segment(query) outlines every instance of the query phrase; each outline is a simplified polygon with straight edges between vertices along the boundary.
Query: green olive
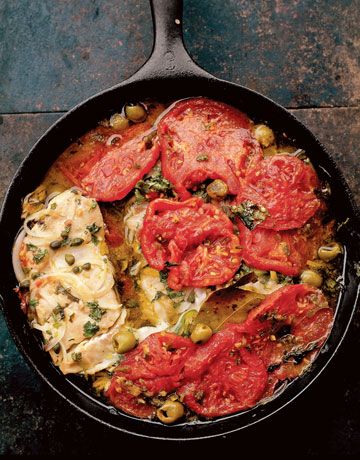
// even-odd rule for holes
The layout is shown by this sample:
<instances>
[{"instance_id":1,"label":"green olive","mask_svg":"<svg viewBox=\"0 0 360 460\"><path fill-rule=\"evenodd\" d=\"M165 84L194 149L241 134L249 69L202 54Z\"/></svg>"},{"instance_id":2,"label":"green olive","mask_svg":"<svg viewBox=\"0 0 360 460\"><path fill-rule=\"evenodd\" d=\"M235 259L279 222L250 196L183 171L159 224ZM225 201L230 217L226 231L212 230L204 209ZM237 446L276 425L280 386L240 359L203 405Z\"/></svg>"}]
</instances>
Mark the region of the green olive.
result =
<instances>
[{"instance_id":1,"label":"green olive","mask_svg":"<svg viewBox=\"0 0 360 460\"><path fill-rule=\"evenodd\" d=\"M50 243L50 247L55 250L56 249L60 248L62 244L62 241L60 240L55 240Z\"/></svg>"},{"instance_id":2,"label":"green olive","mask_svg":"<svg viewBox=\"0 0 360 460\"><path fill-rule=\"evenodd\" d=\"M215 199L224 198L228 193L228 188L227 184L223 181L219 179L216 179L207 186L206 191L210 198Z\"/></svg>"},{"instance_id":3,"label":"green olive","mask_svg":"<svg viewBox=\"0 0 360 460\"><path fill-rule=\"evenodd\" d=\"M300 280L301 278L301 283L306 284L308 284L318 288L322 285L323 280L321 275L315 271L311 270L305 270L301 273Z\"/></svg>"},{"instance_id":4,"label":"green olive","mask_svg":"<svg viewBox=\"0 0 360 460\"><path fill-rule=\"evenodd\" d=\"M147 113L145 108L142 104L138 103L129 103L125 105L125 115L127 119L135 123L139 123L145 121L147 117Z\"/></svg>"},{"instance_id":5,"label":"green olive","mask_svg":"<svg viewBox=\"0 0 360 460\"><path fill-rule=\"evenodd\" d=\"M120 130L122 130L128 127L129 123L127 119L125 117L118 113L115 113L115 114L111 116L109 121L110 125L113 129Z\"/></svg>"},{"instance_id":6,"label":"green olive","mask_svg":"<svg viewBox=\"0 0 360 460\"><path fill-rule=\"evenodd\" d=\"M212 335L213 333L211 328L205 324L201 323L197 323L199 324L196 324L192 332L190 337L193 342L196 343L204 343L208 341Z\"/></svg>"},{"instance_id":7,"label":"green olive","mask_svg":"<svg viewBox=\"0 0 360 460\"><path fill-rule=\"evenodd\" d=\"M137 342L135 335L130 331L126 330L121 330L121 331L117 333L112 337L113 345L114 348L116 352L120 354L128 352L136 346Z\"/></svg>"},{"instance_id":8,"label":"green olive","mask_svg":"<svg viewBox=\"0 0 360 460\"><path fill-rule=\"evenodd\" d=\"M180 323L175 332L179 335L188 336L189 334L190 328L192 324L198 313L196 310L190 310L185 313L182 316Z\"/></svg>"},{"instance_id":9,"label":"green olive","mask_svg":"<svg viewBox=\"0 0 360 460\"><path fill-rule=\"evenodd\" d=\"M326 262L333 260L336 257L341 253L342 253L342 248L340 244L336 242L333 242L326 245L320 247L318 251L318 257L322 260Z\"/></svg>"},{"instance_id":10,"label":"green olive","mask_svg":"<svg viewBox=\"0 0 360 460\"><path fill-rule=\"evenodd\" d=\"M71 254L65 254L65 260L67 264L71 266L72 265L75 263L75 257Z\"/></svg>"},{"instance_id":11,"label":"green olive","mask_svg":"<svg viewBox=\"0 0 360 460\"><path fill-rule=\"evenodd\" d=\"M180 418L184 415L184 407L180 402L176 401L167 400L157 411L157 416L161 422L166 424L170 424L174 422Z\"/></svg>"},{"instance_id":12,"label":"green olive","mask_svg":"<svg viewBox=\"0 0 360 460\"><path fill-rule=\"evenodd\" d=\"M264 147L268 147L274 143L275 141L275 137L273 131L267 126L263 124L258 125L254 126L254 136L257 141Z\"/></svg>"}]
</instances>

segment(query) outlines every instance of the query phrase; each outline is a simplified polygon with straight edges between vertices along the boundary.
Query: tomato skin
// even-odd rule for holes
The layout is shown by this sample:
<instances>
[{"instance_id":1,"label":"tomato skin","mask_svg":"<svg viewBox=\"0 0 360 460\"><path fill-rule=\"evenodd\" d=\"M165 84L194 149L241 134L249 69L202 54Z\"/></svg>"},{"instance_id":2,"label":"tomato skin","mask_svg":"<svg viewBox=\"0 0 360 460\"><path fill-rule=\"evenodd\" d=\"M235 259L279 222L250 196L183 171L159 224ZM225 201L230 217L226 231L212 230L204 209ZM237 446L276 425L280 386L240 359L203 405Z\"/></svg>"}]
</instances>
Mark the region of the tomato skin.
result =
<instances>
[{"instance_id":1,"label":"tomato skin","mask_svg":"<svg viewBox=\"0 0 360 460\"><path fill-rule=\"evenodd\" d=\"M249 120L245 114L223 103L203 98L193 98L177 102L174 106L161 120L158 125L158 132L160 136L162 169L164 177L170 181L181 199L185 200L191 196L189 190L207 179L220 179L227 183L230 194L236 195L240 190L240 178L251 161L257 162L262 156L261 147L251 134Z\"/></svg>"},{"instance_id":2,"label":"tomato skin","mask_svg":"<svg viewBox=\"0 0 360 460\"><path fill-rule=\"evenodd\" d=\"M154 415L155 409L151 404L143 402L142 394L149 396L157 395L161 391L171 392L180 385L184 364L196 347L191 340L172 333L161 332L152 334L133 350L125 354L125 357L116 370L112 378L111 383L106 395L116 407L132 415L144 418Z\"/></svg>"},{"instance_id":3,"label":"tomato skin","mask_svg":"<svg viewBox=\"0 0 360 460\"><path fill-rule=\"evenodd\" d=\"M57 163L60 170L64 175L74 185L83 188L82 181L90 172L93 167L108 153L115 149L119 148L133 138L142 134L149 130L152 126L148 123L141 123L143 124L134 125L122 131L117 131L111 128L100 126L86 134L80 140L80 144L76 146L71 146L71 149L76 151L75 155L69 154L66 158L62 158ZM115 134L119 136L116 140L115 144L110 146L106 145L106 139Z\"/></svg>"},{"instance_id":4,"label":"tomato skin","mask_svg":"<svg viewBox=\"0 0 360 460\"><path fill-rule=\"evenodd\" d=\"M269 214L263 221L259 223L257 227L278 230L287 230L302 227L315 213L320 207L321 203L313 191L319 186L319 181L313 168L296 157L278 154L270 157L266 157L256 164L247 169L245 178L242 183L242 189L235 201L235 205L248 200L254 203L265 207Z\"/></svg>"},{"instance_id":5,"label":"tomato skin","mask_svg":"<svg viewBox=\"0 0 360 460\"><path fill-rule=\"evenodd\" d=\"M252 267L263 270L274 270L285 275L292 276L297 276L306 265L307 260L311 260L316 256L317 250L323 240L324 241L332 229L333 223L326 224L322 224L319 219L314 218L308 223L306 228L290 230L278 231L257 227L251 231L238 219L237 223L239 230L239 239L242 250L242 257L245 263Z\"/></svg>"},{"instance_id":6,"label":"tomato skin","mask_svg":"<svg viewBox=\"0 0 360 460\"><path fill-rule=\"evenodd\" d=\"M119 147L116 147L107 152L99 161L95 163L86 176L82 181L82 185L89 195L95 198L99 201L113 201L122 199L130 192L139 180L153 168L159 156L160 148L157 138L153 139L151 148L147 148L146 137L153 131L148 131L140 134L129 140Z\"/></svg>"},{"instance_id":7,"label":"tomato skin","mask_svg":"<svg viewBox=\"0 0 360 460\"><path fill-rule=\"evenodd\" d=\"M214 417L226 415L252 407L260 400L266 386L267 380L267 375L266 370L260 358L255 354L244 348L234 348L230 350L225 350L217 356L216 360L208 367L206 372L201 379L197 379L188 382L182 387L178 391L183 397L185 404L196 413L206 417Z\"/></svg>"},{"instance_id":8,"label":"tomato skin","mask_svg":"<svg viewBox=\"0 0 360 460\"><path fill-rule=\"evenodd\" d=\"M194 197L184 202L176 202L164 199L157 199L151 202L148 206L140 236L142 251L150 266L158 270L163 270L168 263L177 265L169 268L168 284L171 289L178 290L185 286L201 287L211 285L220 284L229 280L240 266L240 253L239 240L233 233L233 225L227 216L215 206L205 203L199 197Z\"/></svg>"},{"instance_id":9,"label":"tomato skin","mask_svg":"<svg viewBox=\"0 0 360 460\"><path fill-rule=\"evenodd\" d=\"M305 284L286 286L271 294L257 307L251 310L245 322L237 326L238 333L244 333L248 334L252 349L259 355L268 371L272 373L270 380L273 387L279 381L295 378L300 375L317 353L329 334L333 321L333 313L321 291ZM306 356L307 360L303 362L303 356Z\"/></svg>"}]
</instances>

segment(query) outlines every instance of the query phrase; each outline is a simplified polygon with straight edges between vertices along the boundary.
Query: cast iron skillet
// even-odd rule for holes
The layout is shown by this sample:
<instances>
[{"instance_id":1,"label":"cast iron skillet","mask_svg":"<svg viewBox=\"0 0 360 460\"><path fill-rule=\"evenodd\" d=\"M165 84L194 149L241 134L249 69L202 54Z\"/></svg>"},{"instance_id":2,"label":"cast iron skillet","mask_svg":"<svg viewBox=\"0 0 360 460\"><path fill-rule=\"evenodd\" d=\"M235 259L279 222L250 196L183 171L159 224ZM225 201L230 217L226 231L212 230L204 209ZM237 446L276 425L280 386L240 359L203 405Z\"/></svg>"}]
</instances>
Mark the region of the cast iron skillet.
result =
<instances>
[{"instance_id":1,"label":"cast iron skillet","mask_svg":"<svg viewBox=\"0 0 360 460\"><path fill-rule=\"evenodd\" d=\"M242 429L270 416L285 406L307 388L323 370L330 361L343 339L355 310L359 292L359 280L355 275L354 265L359 259L360 236L356 231L359 227L359 216L348 187L333 160L311 132L285 109L267 98L249 89L216 78L200 68L191 60L183 45L181 28L182 0L151 0L155 37L152 55L143 67L131 78L91 98L74 108L53 125L34 146L20 167L11 184L3 205L0 224L2 271L0 286L2 308L12 335L19 349L44 380L59 394L77 409L94 419L112 428L137 435L162 439L193 439L217 436ZM308 153L320 177L330 182L332 191L330 206L339 223L349 218L348 222L340 231L340 237L345 246L345 253L343 269L343 289L338 302L335 323L330 337L309 372L293 382L276 398L266 404L238 414L193 424L184 423L172 426L165 426L156 421L140 420L118 412L92 395L84 379L78 376L65 377L53 366L47 353L42 350L41 342L28 325L25 317L19 307L19 301L13 290L16 280L12 270L11 253L13 240L21 224L21 199L38 185L44 174L57 157L69 144L130 100L141 100L150 96L156 99L175 99L200 95L224 101L243 110L254 120L267 121L275 131L284 132Z\"/></svg>"}]
</instances>

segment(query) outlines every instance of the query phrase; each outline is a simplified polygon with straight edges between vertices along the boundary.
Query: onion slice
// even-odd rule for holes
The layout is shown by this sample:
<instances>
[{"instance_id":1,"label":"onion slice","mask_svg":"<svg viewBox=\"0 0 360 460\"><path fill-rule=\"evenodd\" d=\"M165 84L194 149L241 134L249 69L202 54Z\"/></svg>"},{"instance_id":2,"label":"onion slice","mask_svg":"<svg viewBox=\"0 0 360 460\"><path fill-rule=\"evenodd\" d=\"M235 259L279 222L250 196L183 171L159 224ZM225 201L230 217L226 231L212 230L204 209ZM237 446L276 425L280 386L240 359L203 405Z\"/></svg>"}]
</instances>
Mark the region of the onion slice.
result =
<instances>
[{"instance_id":1,"label":"onion slice","mask_svg":"<svg viewBox=\"0 0 360 460\"><path fill-rule=\"evenodd\" d=\"M26 277L22 268L20 260L19 255L21 248L21 246L26 235L26 233L23 227L21 227L16 236L14 242L12 252L12 262L14 271L18 282L19 282L23 281Z\"/></svg>"}]
</instances>

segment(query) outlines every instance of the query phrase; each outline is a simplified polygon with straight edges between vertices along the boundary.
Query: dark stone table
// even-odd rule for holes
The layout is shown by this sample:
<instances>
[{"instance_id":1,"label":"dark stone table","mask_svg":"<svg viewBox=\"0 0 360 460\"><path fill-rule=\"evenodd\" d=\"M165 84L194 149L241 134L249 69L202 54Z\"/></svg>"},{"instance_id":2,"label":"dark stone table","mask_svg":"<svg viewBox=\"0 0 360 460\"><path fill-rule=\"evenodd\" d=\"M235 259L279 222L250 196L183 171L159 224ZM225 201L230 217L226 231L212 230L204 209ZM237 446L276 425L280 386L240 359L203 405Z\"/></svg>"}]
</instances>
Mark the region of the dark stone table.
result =
<instances>
[{"instance_id":1,"label":"dark stone table","mask_svg":"<svg viewBox=\"0 0 360 460\"><path fill-rule=\"evenodd\" d=\"M200 65L217 76L243 84L267 95L288 108L317 134L339 163L360 205L359 150L360 136L360 0L299 0L295 1L207 0L184 0L185 41L189 52ZM152 26L149 6L146 0L1 0L0 5L0 142L1 149L0 180L1 199L18 165L36 139L64 112L88 96L129 76L137 70L150 54L152 43ZM79 414L49 389L28 366L18 352L1 317L0 330L0 454L49 454L68 455L137 452L140 445L167 456L175 449L184 449L191 454L193 446L189 443L166 446L158 441L147 441L113 432ZM309 456L331 455L360 457L360 366L357 354L360 349L360 325L358 315L343 345L332 363L310 390L293 404L270 419L244 432L206 442L206 447L227 448L229 441L236 442L239 454L281 454Z\"/></svg>"}]
</instances>

